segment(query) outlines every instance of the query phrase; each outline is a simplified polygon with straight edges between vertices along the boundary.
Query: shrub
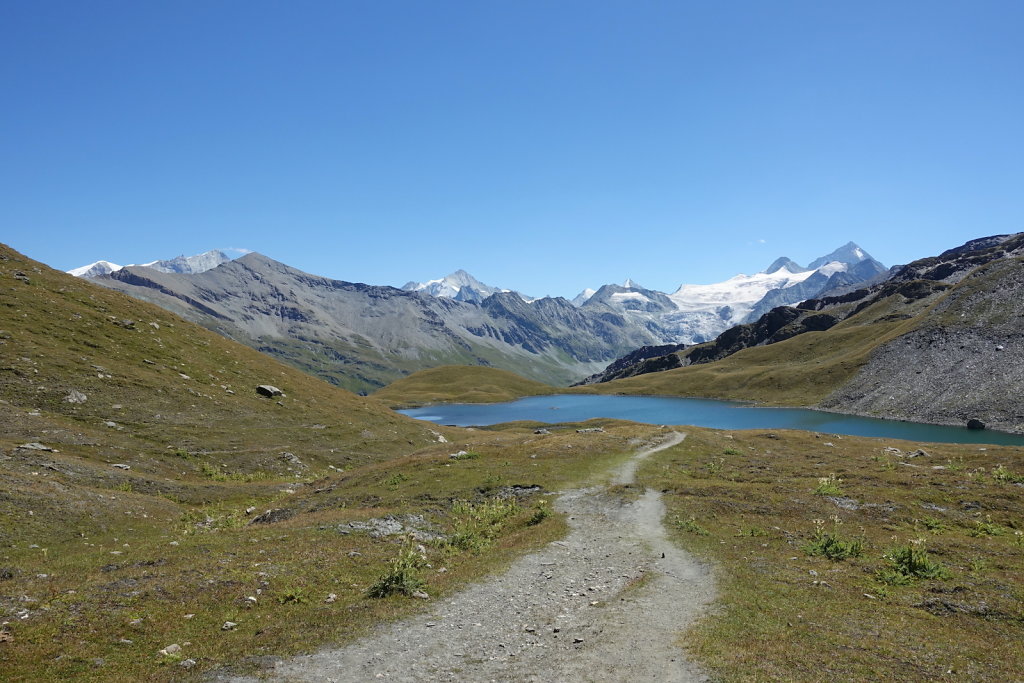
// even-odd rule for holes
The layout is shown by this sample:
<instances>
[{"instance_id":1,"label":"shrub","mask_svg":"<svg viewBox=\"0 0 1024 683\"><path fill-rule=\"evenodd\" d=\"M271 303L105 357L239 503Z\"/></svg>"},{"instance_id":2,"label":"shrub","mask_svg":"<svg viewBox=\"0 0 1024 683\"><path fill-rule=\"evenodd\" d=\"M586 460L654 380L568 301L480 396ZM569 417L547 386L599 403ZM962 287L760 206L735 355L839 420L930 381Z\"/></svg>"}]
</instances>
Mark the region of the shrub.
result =
<instances>
[{"instance_id":1,"label":"shrub","mask_svg":"<svg viewBox=\"0 0 1024 683\"><path fill-rule=\"evenodd\" d=\"M922 539L918 539L907 544L895 547L885 555L889 566L882 569L876 574L876 578L883 583L891 585L907 585L919 579L947 579L951 577L950 572L940 563L930 558Z\"/></svg>"},{"instance_id":2,"label":"shrub","mask_svg":"<svg viewBox=\"0 0 1024 683\"><path fill-rule=\"evenodd\" d=\"M419 577L418 572L424 565L425 561L412 545L411 540L407 539L400 550L397 556L393 559L389 568L368 590L367 595L372 598L383 598L395 594L411 595L425 586L425 582Z\"/></svg>"},{"instance_id":3,"label":"shrub","mask_svg":"<svg viewBox=\"0 0 1024 683\"><path fill-rule=\"evenodd\" d=\"M456 518L455 530L448 538L446 543L449 547L459 550L481 550L490 545L500 532L509 518L517 514L520 509L515 499L493 498L480 503L473 503L466 501L453 502L452 511Z\"/></svg>"},{"instance_id":4,"label":"shrub","mask_svg":"<svg viewBox=\"0 0 1024 683\"><path fill-rule=\"evenodd\" d=\"M834 561L838 561L851 557L857 557L862 554L864 546L864 540L860 538L844 539L839 533L839 527L842 521L837 517L832 517L832 531L826 531L824 520L819 519L813 520L815 528L811 540L802 548L805 553L811 556L822 556Z\"/></svg>"},{"instance_id":5,"label":"shrub","mask_svg":"<svg viewBox=\"0 0 1024 683\"><path fill-rule=\"evenodd\" d=\"M284 591L276 600L281 604L290 604L288 603L303 604L309 602L309 600L304 589L300 587L296 587Z\"/></svg>"},{"instance_id":6,"label":"shrub","mask_svg":"<svg viewBox=\"0 0 1024 683\"><path fill-rule=\"evenodd\" d=\"M919 520L923 527L933 533L940 533L948 528L942 520L934 517L927 517Z\"/></svg>"},{"instance_id":7,"label":"shrub","mask_svg":"<svg viewBox=\"0 0 1024 683\"><path fill-rule=\"evenodd\" d=\"M683 520L677 518L675 521L675 525L681 530L703 536L709 535L709 531L698 523L692 515L689 519Z\"/></svg>"},{"instance_id":8,"label":"shrub","mask_svg":"<svg viewBox=\"0 0 1024 683\"><path fill-rule=\"evenodd\" d=\"M409 479L406 474L399 472L386 479L384 483L389 490L396 490L400 484L408 480Z\"/></svg>"},{"instance_id":9,"label":"shrub","mask_svg":"<svg viewBox=\"0 0 1024 683\"><path fill-rule=\"evenodd\" d=\"M1024 476L1014 474L1008 470L1001 464L991 470L991 475L994 481L1001 483L1024 483Z\"/></svg>"},{"instance_id":10,"label":"shrub","mask_svg":"<svg viewBox=\"0 0 1024 683\"><path fill-rule=\"evenodd\" d=\"M531 517L527 521L527 525L530 526L536 525L540 523L551 515L551 511L550 506L547 500L540 500L537 504Z\"/></svg>"},{"instance_id":11,"label":"shrub","mask_svg":"<svg viewBox=\"0 0 1024 683\"><path fill-rule=\"evenodd\" d=\"M813 491L814 495L827 496L843 496L843 491L841 487L842 479L837 477L835 474L831 474L826 477L819 478L817 487Z\"/></svg>"},{"instance_id":12,"label":"shrub","mask_svg":"<svg viewBox=\"0 0 1024 683\"><path fill-rule=\"evenodd\" d=\"M974 537L997 536L1008 534L1009 529L999 524L992 521L991 516L986 515L986 521L978 521L975 528L967 533Z\"/></svg>"}]
</instances>

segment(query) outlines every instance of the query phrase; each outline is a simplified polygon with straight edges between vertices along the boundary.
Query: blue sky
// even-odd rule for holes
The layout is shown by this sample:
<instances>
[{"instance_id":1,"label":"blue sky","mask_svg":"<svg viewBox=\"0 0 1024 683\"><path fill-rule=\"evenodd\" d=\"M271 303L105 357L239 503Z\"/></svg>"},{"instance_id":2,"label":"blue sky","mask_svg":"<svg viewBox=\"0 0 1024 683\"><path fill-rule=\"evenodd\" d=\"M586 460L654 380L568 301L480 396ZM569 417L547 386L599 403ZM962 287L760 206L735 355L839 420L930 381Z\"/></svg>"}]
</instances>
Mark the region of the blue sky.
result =
<instances>
[{"instance_id":1,"label":"blue sky","mask_svg":"<svg viewBox=\"0 0 1024 683\"><path fill-rule=\"evenodd\" d=\"M975 237L1024 230L1024 2L1008 2L570 1L344 1L0 2L0 240L61 270L103 258L126 264L226 247L250 248L310 272L348 280L399 285L465 268L485 282L536 294L564 295L628 277L663 291L761 269L782 254L804 263L852 239L888 265L936 253Z\"/></svg>"}]
</instances>

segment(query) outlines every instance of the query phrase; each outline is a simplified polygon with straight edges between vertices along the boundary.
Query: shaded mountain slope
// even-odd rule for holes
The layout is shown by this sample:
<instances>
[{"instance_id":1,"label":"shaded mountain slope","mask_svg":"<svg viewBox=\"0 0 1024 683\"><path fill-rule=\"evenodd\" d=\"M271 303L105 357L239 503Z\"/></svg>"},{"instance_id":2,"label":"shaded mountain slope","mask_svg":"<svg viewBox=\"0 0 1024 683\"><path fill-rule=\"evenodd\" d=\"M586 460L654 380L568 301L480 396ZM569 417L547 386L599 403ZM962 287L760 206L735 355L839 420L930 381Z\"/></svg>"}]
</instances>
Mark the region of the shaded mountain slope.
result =
<instances>
[{"instance_id":1,"label":"shaded mountain slope","mask_svg":"<svg viewBox=\"0 0 1024 683\"><path fill-rule=\"evenodd\" d=\"M338 281L310 275L258 254L250 254L195 276L163 273L132 266L95 281L157 304L220 333L275 356L306 371L353 390L374 389L416 370L450 364L499 366L534 379L569 383L631 349L663 338L655 325L635 325L607 306L582 311L563 299L544 299L528 303L513 293L496 293L479 304L384 287Z\"/></svg>"}]
</instances>

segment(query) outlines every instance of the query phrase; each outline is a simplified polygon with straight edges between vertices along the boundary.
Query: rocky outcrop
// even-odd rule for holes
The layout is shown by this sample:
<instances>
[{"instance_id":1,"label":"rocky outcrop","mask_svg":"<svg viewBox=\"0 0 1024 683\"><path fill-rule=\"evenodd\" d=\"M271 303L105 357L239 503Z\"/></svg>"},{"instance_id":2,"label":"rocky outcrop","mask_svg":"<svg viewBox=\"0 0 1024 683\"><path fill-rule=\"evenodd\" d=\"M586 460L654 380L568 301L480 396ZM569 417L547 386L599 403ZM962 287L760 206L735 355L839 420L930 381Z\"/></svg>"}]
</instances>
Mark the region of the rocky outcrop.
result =
<instances>
[{"instance_id":1,"label":"rocky outcrop","mask_svg":"<svg viewBox=\"0 0 1024 683\"><path fill-rule=\"evenodd\" d=\"M860 414L962 426L970 424L1011 431L1024 431L1024 405L1019 399L1024 380L1024 259L1004 255L994 262L985 254L985 264L964 275L962 264L976 260L979 255L968 252L953 260L925 265L929 273L948 272L959 281L920 322L917 328L878 347L853 379L821 403L822 408Z\"/></svg>"},{"instance_id":2,"label":"rocky outcrop","mask_svg":"<svg viewBox=\"0 0 1024 683\"><path fill-rule=\"evenodd\" d=\"M683 344L670 344L672 345L645 346L617 360L611 364L603 371L590 376L577 385L584 385L600 383L633 376L677 368L683 365L677 353L689 347Z\"/></svg>"}]
</instances>

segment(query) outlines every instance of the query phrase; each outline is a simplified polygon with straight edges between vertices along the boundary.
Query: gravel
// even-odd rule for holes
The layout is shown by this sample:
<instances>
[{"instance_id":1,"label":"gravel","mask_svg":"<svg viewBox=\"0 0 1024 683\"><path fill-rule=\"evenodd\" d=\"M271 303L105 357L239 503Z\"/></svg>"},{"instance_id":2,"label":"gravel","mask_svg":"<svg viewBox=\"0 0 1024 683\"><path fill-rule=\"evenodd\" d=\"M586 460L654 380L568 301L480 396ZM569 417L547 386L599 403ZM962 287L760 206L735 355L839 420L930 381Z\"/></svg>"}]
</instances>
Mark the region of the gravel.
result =
<instances>
[{"instance_id":1,"label":"gravel","mask_svg":"<svg viewBox=\"0 0 1024 683\"><path fill-rule=\"evenodd\" d=\"M394 624L382 625L375 633L349 645L282 661L265 673L268 679L287 681L358 681L379 679L401 681L703 681L708 679L679 646L681 634L715 596L709 568L670 543L661 524L664 508L658 492L649 490L632 503L596 487L566 491L560 495L554 507L568 516L571 530L567 537L516 561L507 571L437 603L425 613ZM684 434L673 433L665 443L639 452L612 476L615 483L631 483L638 460L682 441Z\"/></svg>"}]
</instances>

